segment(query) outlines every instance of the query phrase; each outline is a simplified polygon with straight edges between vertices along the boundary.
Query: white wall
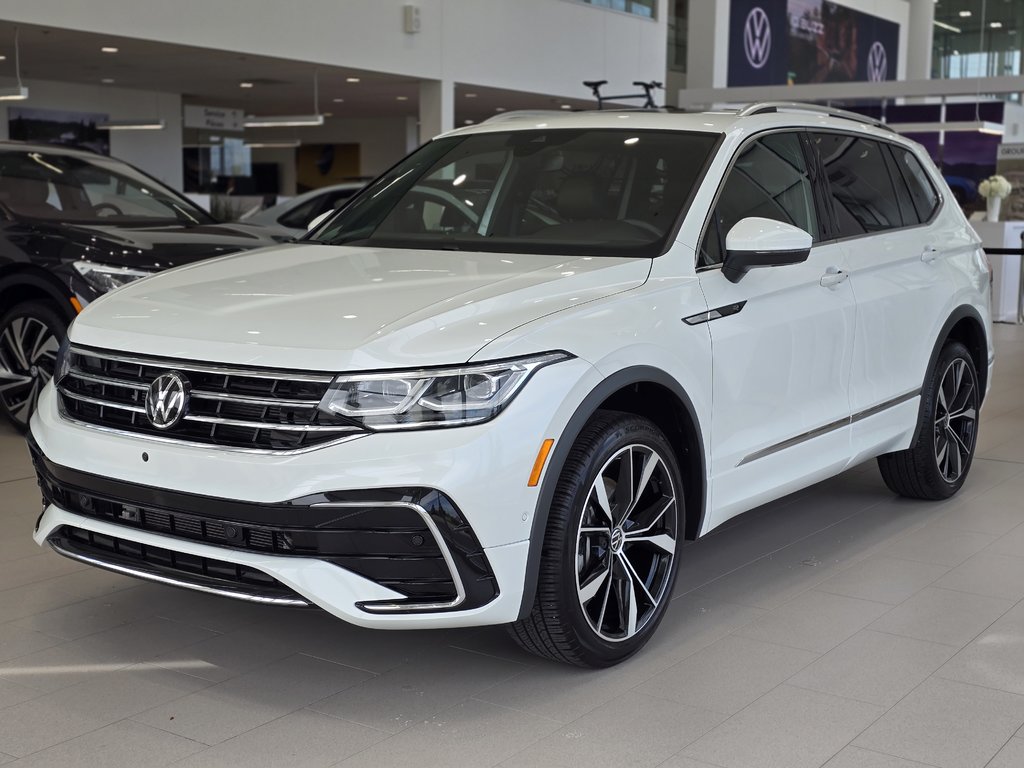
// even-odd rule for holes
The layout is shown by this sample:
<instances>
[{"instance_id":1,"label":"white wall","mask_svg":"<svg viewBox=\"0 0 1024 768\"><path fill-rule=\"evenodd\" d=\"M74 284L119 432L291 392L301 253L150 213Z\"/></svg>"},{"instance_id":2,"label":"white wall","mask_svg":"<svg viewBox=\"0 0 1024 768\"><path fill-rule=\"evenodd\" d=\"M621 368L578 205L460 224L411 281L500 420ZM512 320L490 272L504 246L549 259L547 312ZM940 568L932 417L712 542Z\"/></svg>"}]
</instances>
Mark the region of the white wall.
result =
<instances>
[{"instance_id":1,"label":"white wall","mask_svg":"<svg viewBox=\"0 0 1024 768\"><path fill-rule=\"evenodd\" d=\"M165 129L157 131L110 131L111 155L138 167L175 189L182 190L181 113L181 100L178 95L125 89L105 86L88 86L36 80L30 82L28 100L5 103L0 109L0 139L9 139L7 106L72 111L107 114L110 119L161 118L167 123Z\"/></svg>"},{"instance_id":2,"label":"white wall","mask_svg":"<svg viewBox=\"0 0 1024 768\"><path fill-rule=\"evenodd\" d=\"M278 0L179 0L141 5L137 0L90 0L86 3L63 0L0 0L0 17L17 22L49 26L378 71L426 79L447 80L566 97L583 97L582 79L605 79L627 85L634 80L664 80L667 33L667 0L660 0L656 21L567 0L414 0L421 10L422 32L412 35L404 33L402 7L413 0L303 0L289 3Z\"/></svg>"}]
</instances>

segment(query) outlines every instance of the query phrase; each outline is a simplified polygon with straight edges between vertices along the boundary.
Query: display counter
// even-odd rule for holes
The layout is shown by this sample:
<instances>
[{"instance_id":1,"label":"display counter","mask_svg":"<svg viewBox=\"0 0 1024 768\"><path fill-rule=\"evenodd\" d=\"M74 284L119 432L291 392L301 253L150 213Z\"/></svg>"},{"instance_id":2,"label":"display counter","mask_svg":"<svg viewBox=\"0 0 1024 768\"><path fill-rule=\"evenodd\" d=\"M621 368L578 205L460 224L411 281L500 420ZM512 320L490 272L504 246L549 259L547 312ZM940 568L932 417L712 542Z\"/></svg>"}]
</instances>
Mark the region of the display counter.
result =
<instances>
[{"instance_id":1,"label":"display counter","mask_svg":"<svg viewBox=\"0 0 1024 768\"><path fill-rule=\"evenodd\" d=\"M993 267L993 303L992 310L993 320L997 322L1020 323L1024 320L1021 316L1022 302L1022 272L1020 251L1024 234L1024 221L1011 221L1009 222L972 222L973 227L981 238ZM1012 249L1015 253L992 253L990 251Z\"/></svg>"}]
</instances>

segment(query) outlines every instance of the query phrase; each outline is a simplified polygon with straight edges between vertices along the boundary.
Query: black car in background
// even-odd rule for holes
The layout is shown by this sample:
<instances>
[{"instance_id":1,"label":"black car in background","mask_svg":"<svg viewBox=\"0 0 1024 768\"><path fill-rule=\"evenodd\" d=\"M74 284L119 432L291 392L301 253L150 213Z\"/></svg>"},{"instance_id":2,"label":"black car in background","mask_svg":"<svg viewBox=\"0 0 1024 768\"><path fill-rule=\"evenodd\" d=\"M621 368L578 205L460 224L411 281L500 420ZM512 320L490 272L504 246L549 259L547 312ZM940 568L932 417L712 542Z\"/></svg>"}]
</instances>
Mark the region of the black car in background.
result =
<instances>
[{"instance_id":1,"label":"black car in background","mask_svg":"<svg viewBox=\"0 0 1024 768\"><path fill-rule=\"evenodd\" d=\"M56 146L0 142L0 411L21 430L26 427L42 388L52 375L57 351L70 322L83 307L108 291L158 271L220 255L274 244L275 239L252 228L238 229L219 223L192 202L135 168L111 157Z\"/></svg>"}]
</instances>

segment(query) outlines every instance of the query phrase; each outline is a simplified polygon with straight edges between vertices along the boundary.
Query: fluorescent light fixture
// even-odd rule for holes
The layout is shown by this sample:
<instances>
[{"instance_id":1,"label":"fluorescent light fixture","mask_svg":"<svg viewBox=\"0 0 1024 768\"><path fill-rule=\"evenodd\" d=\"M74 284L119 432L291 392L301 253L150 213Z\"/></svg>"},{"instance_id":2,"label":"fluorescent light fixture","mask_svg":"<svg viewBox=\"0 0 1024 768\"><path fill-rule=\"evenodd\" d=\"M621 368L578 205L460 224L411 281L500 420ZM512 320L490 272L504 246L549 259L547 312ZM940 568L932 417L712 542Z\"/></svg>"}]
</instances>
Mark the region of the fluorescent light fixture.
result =
<instances>
[{"instance_id":1,"label":"fluorescent light fixture","mask_svg":"<svg viewBox=\"0 0 1024 768\"><path fill-rule=\"evenodd\" d=\"M937 20L932 23L937 27L955 33L961 33L962 29L952 25Z\"/></svg>"},{"instance_id":2,"label":"fluorescent light fixture","mask_svg":"<svg viewBox=\"0 0 1024 768\"><path fill-rule=\"evenodd\" d=\"M506 110L506 108L502 107L495 107L495 112L500 112L498 113L505 112Z\"/></svg>"},{"instance_id":3,"label":"fluorescent light fixture","mask_svg":"<svg viewBox=\"0 0 1024 768\"><path fill-rule=\"evenodd\" d=\"M247 81L243 81L239 83L239 87L245 89L250 89L254 87L254 83Z\"/></svg>"},{"instance_id":4,"label":"fluorescent light fixture","mask_svg":"<svg viewBox=\"0 0 1024 768\"><path fill-rule=\"evenodd\" d=\"M959 16L962 18L968 18L972 16L972 12L969 10L963 10L959 12Z\"/></svg>"},{"instance_id":5,"label":"fluorescent light fixture","mask_svg":"<svg viewBox=\"0 0 1024 768\"><path fill-rule=\"evenodd\" d=\"M571 110L572 108L573 107L569 104L561 104L560 107L563 110Z\"/></svg>"},{"instance_id":6,"label":"fluorescent light fixture","mask_svg":"<svg viewBox=\"0 0 1024 768\"><path fill-rule=\"evenodd\" d=\"M0 55L0 61L4 61L7 59L6 55Z\"/></svg>"},{"instance_id":7,"label":"fluorescent light fixture","mask_svg":"<svg viewBox=\"0 0 1024 768\"><path fill-rule=\"evenodd\" d=\"M113 78L102 78L100 83L107 84L111 84L115 83L115 79Z\"/></svg>"},{"instance_id":8,"label":"fluorescent light fixture","mask_svg":"<svg viewBox=\"0 0 1024 768\"><path fill-rule=\"evenodd\" d=\"M17 100L27 100L29 95L29 90L27 86L18 86L14 87L0 88L0 100L4 101Z\"/></svg>"},{"instance_id":9,"label":"fluorescent light fixture","mask_svg":"<svg viewBox=\"0 0 1024 768\"><path fill-rule=\"evenodd\" d=\"M409 97L404 95L398 95L400 96L396 96L396 100L399 101L407 101Z\"/></svg>"},{"instance_id":10,"label":"fluorescent light fixture","mask_svg":"<svg viewBox=\"0 0 1024 768\"><path fill-rule=\"evenodd\" d=\"M888 127L899 133L967 132L977 132L990 135L1003 136L1005 131L1003 124L986 121L952 121L946 122L898 123L888 123Z\"/></svg>"},{"instance_id":11,"label":"fluorescent light fixture","mask_svg":"<svg viewBox=\"0 0 1024 768\"><path fill-rule=\"evenodd\" d=\"M996 21L994 21L990 23L990 27L993 29L1001 29L1003 26L1002 22Z\"/></svg>"},{"instance_id":12,"label":"fluorescent light fixture","mask_svg":"<svg viewBox=\"0 0 1024 768\"><path fill-rule=\"evenodd\" d=\"M156 118L152 119L136 119L110 120L103 122L97 124L97 128L105 130L163 130L166 126L165 120Z\"/></svg>"},{"instance_id":13,"label":"fluorescent light fixture","mask_svg":"<svg viewBox=\"0 0 1024 768\"><path fill-rule=\"evenodd\" d=\"M344 98L334 98L333 101L335 103L342 103L345 101Z\"/></svg>"},{"instance_id":14,"label":"fluorescent light fixture","mask_svg":"<svg viewBox=\"0 0 1024 768\"><path fill-rule=\"evenodd\" d=\"M346 80L347 83L358 83L360 82L360 78L358 77L347 77Z\"/></svg>"},{"instance_id":15,"label":"fluorescent light fixture","mask_svg":"<svg viewBox=\"0 0 1024 768\"><path fill-rule=\"evenodd\" d=\"M312 114L308 115L293 115L258 117L254 116L245 118L244 127L249 128L284 127L304 127L323 126L325 119L322 114Z\"/></svg>"},{"instance_id":16,"label":"fluorescent light fixture","mask_svg":"<svg viewBox=\"0 0 1024 768\"><path fill-rule=\"evenodd\" d=\"M109 54L115 54L119 52L118 47L108 46L101 47L101 52Z\"/></svg>"},{"instance_id":17,"label":"fluorescent light fixture","mask_svg":"<svg viewBox=\"0 0 1024 768\"><path fill-rule=\"evenodd\" d=\"M294 140L287 140L260 142L244 142L244 146L254 149L273 148L296 148L301 146L301 140L296 139Z\"/></svg>"},{"instance_id":18,"label":"fluorescent light fixture","mask_svg":"<svg viewBox=\"0 0 1024 768\"><path fill-rule=\"evenodd\" d=\"M478 94L471 92L467 93L465 93L464 96L466 98L476 98Z\"/></svg>"}]
</instances>

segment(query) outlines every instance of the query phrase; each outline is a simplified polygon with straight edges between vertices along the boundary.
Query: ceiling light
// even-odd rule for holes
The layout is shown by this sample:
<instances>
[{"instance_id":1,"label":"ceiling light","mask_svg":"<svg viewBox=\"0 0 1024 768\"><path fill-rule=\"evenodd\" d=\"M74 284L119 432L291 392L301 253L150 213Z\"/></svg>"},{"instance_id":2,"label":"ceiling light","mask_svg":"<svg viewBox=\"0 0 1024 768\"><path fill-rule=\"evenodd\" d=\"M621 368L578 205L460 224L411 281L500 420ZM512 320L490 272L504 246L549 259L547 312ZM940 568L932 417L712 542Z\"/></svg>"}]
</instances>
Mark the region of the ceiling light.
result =
<instances>
[{"instance_id":1,"label":"ceiling light","mask_svg":"<svg viewBox=\"0 0 1024 768\"><path fill-rule=\"evenodd\" d=\"M0 88L0 100L24 100L28 98L29 94L28 87L24 86L16 86L18 87Z\"/></svg>"},{"instance_id":2,"label":"ceiling light","mask_svg":"<svg viewBox=\"0 0 1024 768\"><path fill-rule=\"evenodd\" d=\"M952 25L937 20L932 22L935 26L948 31L956 33L960 33L962 32L961 28L956 27Z\"/></svg>"},{"instance_id":3,"label":"ceiling light","mask_svg":"<svg viewBox=\"0 0 1024 768\"><path fill-rule=\"evenodd\" d=\"M959 16L962 18L968 18L972 16L972 12L969 10L963 10L959 12Z\"/></svg>"},{"instance_id":4,"label":"ceiling light","mask_svg":"<svg viewBox=\"0 0 1024 768\"><path fill-rule=\"evenodd\" d=\"M978 132L983 134L1000 136L1004 135L1004 124L987 121L951 121L947 122L891 123L887 126L899 133L921 133L950 132Z\"/></svg>"},{"instance_id":5,"label":"ceiling light","mask_svg":"<svg viewBox=\"0 0 1024 768\"><path fill-rule=\"evenodd\" d=\"M465 125L470 125L474 124L474 121L471 119L465 119L464 122Z\"/></svg>"},{"instance_id":6,"label":"ceiling light","mask_svg":"<svg viewBox=\"0 0 1024 768\"><path fill-rule=\"evenodd\" d=\"M140 119L108 120L103 122L97 123L97 128L104 130L163 130L166 126L165 121L162 119Z\"/></svg>"},{"instance_id":7,"label":"ceiling light","mask_svg":"<svg viewBox=\"0 0 1024 768\"><path fill-rule=\"evenodd\" d=\"M7 55L0 55L0 61L5 61L7 57L5 56Z\"/></svg>"},{"instance_id":8,"label":"ceiling light","mask_svg":"<svg viewBox=\"0 0 1024 768\"><path fill-rule=\"evenodd\" d=\"M495 112L505 112L506 110L506 108L502 107L496 107L495 110Z\"/></svg>"},{"instance_id":9,"label":"ceiling light","mask_svg":"<svg viewBox=\"0 0 1024 768\"><path fill-rule=\"evenodd\" d=\"M347 77L346 80L347 83L358 83L360 82L360 78L358 77Z\"/></svg>"},{"instance_id":10,"label":"ceiling light","mask_svg":"<svg viewBox=\"0 0 1024 768\"><path fill-rule=\"evenodd\" d=\"M474 93L471 92L469 93L464 94L465 98L476 98L478 94Z\"/></svg>"},{"instance_id":11,"label":"ceiling light","mask_svg":"<svg viewBox=\"0 0 1024 768\"><path fill-rule=\"evenodd\" d=\"M305 127L320 126L324 124L324 116L321 114L312 114L308 115L271 116L263 117L258 117L254 116L246 117L243 124L247 128L276 127Z\"/></svg>"},{"instance_id":12,"label":"ceiling light","mask_svg":"<svg viewBox=\"0 0 1024 768\"><path fill-rule=\"evenodd\" d=\"M239 87L245 89L250 89L254 87L254 83L248 81L244 81L239 83Z\"/></svg>"},{"instance_id":13,"label":"ceiling light","mask_svg":"<svg viewBox=\"0 0 1024 768\"><path fill-rule=\"evenodd\" d=\"M108 46L101 47L101 52L109 54L114 54L119 52L118 47Z\"/></svg>"},{"instance_id":14,"label":"ceiling light","mask_svg":"<svg viewBox=\"0 0 1024 768\"><path fill-rule=\"evenodd\" d=\"M115 79L113 78L102 78L100 83L107 84L111 84L115 83Z\"/></svg>"},{"instance_id":15,"label":"ceiling light","mask_svg":"<svg viewBox=\"0 0 1024 768\"><path fill-rule=\"evenodd\" d=\"M293 140L287 140L263 142L244 142L244 146L254 149L261 148L296 148L301 146L301 141L297 139Z\"/></svg>"},{"instance_id":16,"label":"ceiling light","mask_svg":"<svg viewBox=\"0 0 1024 768\"><path fill-rule=\"evenodd\" d=\"M560 108L564 110L571 110L572 106L569 104L562 104L561 103Z\"/></svg>"},{"instance_id":17,"label":"ceiling light","mask_svg":"<svg viewBox=\"0 0 1024 768\"><path fill-rule=\"evenodd\" d=\"M990 23L990 27L994 29L1001 29L1003 25L1002 22L996 21L994 21Z\"/></svg>"},{"instance_id":18,"label":"ceiling light","mask_svg":"<svg viewBox=\"0 0 1024 768\"><path fill-rule=\"evenodd\" d=\"M333 101L335 103L342 103L345 101L344 98L334 98Z\"/></svg>"},{"instance_id":19,"label":"ceiling light","mask_svg":"<svg viewBox=\"0 0 1024 768\"><path fill-rule=\"evenodd\" d=\"M396 100L401 101L406 101L408 100L408 96L401 95L397 96L396 95Z\"/></svg>"}]
</instances>

